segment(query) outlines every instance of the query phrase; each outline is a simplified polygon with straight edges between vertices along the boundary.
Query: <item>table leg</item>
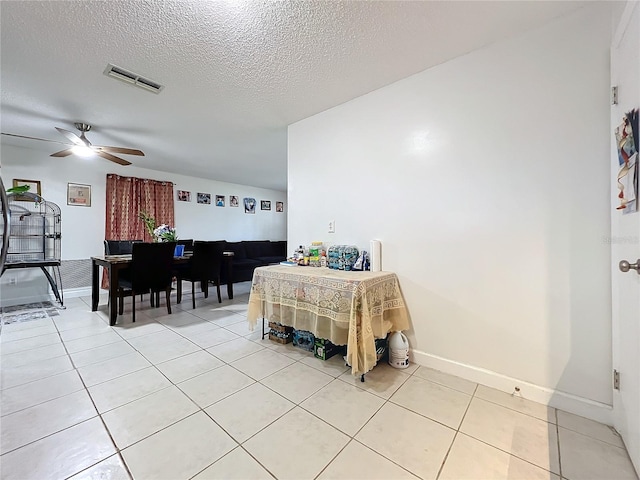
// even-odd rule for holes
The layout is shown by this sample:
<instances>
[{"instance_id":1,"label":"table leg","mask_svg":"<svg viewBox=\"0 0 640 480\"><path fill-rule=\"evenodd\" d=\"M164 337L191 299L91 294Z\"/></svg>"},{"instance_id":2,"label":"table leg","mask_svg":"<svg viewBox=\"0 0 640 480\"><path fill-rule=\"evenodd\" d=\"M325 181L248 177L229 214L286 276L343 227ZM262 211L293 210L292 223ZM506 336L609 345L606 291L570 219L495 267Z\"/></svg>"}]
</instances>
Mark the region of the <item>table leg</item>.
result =
<instances>
[{"instance_id":1,"label":"table leg","mask_svg":"<svg viewBox=\"0 0 640 480\"><path fill-rule=\"evenodd\" d=\"M225 256L227 273L226 277L227 279L227 292L229 300L233 299L233 273L232 260L232 256Z\"/></svg>"},{"instance_id":2,"label":"table leg","mask_svg":"<svg viewBox=\"0 0 640 480\"><path fill-rule=\"evenodd\" d=\"M118 272L118 268L113 266L108 269L109 275L109 296L110 300L109 311L110 325L112 326L116 324L117 312L117 298Z\"/></svg>"},{"instance_id":3,"label":"table leg","mask_svg":"<svg viewBox=\"0 0 640 480\"><path fill-rule=\"evenodd\" d=\"M94 261L92 261L92 300L91 307L92 311L97 311L99 300L99 284L98 286L99 278L99 268L98 264Z\"/></svg>"}]
</instances>

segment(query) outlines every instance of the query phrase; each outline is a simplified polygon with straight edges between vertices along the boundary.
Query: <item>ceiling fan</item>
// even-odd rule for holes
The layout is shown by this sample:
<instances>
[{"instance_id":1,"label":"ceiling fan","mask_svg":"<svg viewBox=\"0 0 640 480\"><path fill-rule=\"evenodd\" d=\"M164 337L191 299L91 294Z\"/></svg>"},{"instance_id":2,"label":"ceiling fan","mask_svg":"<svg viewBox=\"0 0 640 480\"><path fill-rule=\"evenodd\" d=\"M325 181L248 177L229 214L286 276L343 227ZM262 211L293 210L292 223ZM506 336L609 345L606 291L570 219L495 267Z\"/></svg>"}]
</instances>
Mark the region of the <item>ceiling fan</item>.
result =
<instances>
[{"instance_id":1,"label":"ceiling fan","mask_svg":"<svg viewBox=\"0 0 640 480\"><path fill-rule=\"evenodd\" d=\"M75 127L80 131L80 136L70 131L57 127L55 129L73 143L70 144L58 141L7 133L2 133L2 135L21 138L44 141L66 145L71 147L49 155L53 157L65 157L74 154L82 156L87 156L96 155L121 165L132 165L130 162L112 154L113 153L142 156L145 154L140 150L120 147L104 146L92 145L86 137L85 133L91 130L91 125L83 123L74 123Z\"/></svg>"}]
</instances>

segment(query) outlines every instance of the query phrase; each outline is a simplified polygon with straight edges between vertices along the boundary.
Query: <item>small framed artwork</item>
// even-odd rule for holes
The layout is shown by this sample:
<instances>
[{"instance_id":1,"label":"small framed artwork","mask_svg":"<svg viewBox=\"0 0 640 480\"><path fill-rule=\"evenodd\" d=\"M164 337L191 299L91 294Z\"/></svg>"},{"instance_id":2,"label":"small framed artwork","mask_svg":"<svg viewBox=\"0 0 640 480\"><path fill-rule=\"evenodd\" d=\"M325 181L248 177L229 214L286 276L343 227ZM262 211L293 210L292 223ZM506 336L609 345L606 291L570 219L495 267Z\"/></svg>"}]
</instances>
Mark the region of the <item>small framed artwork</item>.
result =
<instances>
[{"instance_id":1,"label":"small framed artwork","mask_svg":"<svg viewBox=\"0 0 640 480\"><path fill-rule=\"evenodd\" d=\"M252 198L247 197L243 199L244 205L245 213L251 214L255 214L256 200Z\"/></svg>"},{"instance_id":2,"label":"small framed artwork","mask_svg":"<svg viewBox=\"0 0 640 480\"><path fill-rule=\"evenodd\" d=\"M91 207L91 186L82 184L68 183L67 198L67 205Z\"/></svg>"},{"instance_id":3,"label":"small framed artwork","mask_svg":"<svg viewBox=\"0 0 640 480\"><path fill-rule=\"evenodd\" d=\"M200 204L211 204L211 194L207 193L202 193L198 192L197 195L197 203Z\"/></svg>"},{"instance_id":4,"label":"small framed artwork","mask_svg":"<svg viewBox=\"0 0 640 480\"><path fill-rule=\"evenodd\" d=\"M225 196L221 195L216 195L215 200L215 205L219 207L224 207L225 205Z\"/></svg>"},{"instance_id":5,"label":"small framed artwork","mask_svg":"<svg viewBox=\"0 0 640 480\"><path fill-rule=\"evenodd\" d=\"M280 201L276 201L275 211L278 212L283 212L284 204L284 203Z\"/></svg>"},{"instance_id":6,"label":"small framed artwork","mask_svg":"<svg viewBox=\"0 0 640 480\"><path fill-rule=\"evenodd\" d=\"M41 185L40 181L35 180L17 179L13 179L13 187L22 187L27 186L30 188L26 192L36 194L41 197ZM29 198L23 197L17 197L17 200L24 201L33 201Z\"/></svg>"},{"instance_id":7,"label":"small framed artwork","mask_svg":"<svg viewBox=\"0 0 640 480\"><path fill-rule=\"evenodd\" d=\"M230 195L230 207L238 207L239 205L239 197L235 195Z\"/></svg>"},{"instance_id":8,"label":"small framed artwork","mask_svg":"<svg viewBox=\"0 0 640 480\"><path fill-rule=\"evenodd\" d=\"M177 200L179 201L190 202L191 200L191 194L189 191L177 190Z\"/></svg>"},{"instance_id":9,"label":"small framed artwork","mask_svg":"<svg viewBox=\"0 0 640 480\"><path fill-rule=\"evenodd\" d=\"M271 201L265 200L261 200L261 210L271 210Z\"/></svg>"}]
</instances>

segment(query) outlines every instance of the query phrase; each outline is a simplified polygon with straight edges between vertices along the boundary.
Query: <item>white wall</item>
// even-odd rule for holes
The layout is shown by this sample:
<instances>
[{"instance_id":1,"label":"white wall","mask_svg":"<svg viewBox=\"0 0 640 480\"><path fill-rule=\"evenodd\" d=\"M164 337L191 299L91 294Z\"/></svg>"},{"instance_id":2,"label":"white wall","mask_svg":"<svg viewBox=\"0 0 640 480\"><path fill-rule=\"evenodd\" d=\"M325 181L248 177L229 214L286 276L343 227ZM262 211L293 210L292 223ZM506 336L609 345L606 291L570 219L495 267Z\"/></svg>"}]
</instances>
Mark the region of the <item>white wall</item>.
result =
<instances>
[{"instance_id":1,"label":"white wall","mask_svg":"<svg viewBox=\"0 0 640 480\"><path fill-rule=\"evenodd\" d=\"M2 162L0 172L6 188L11 187L14 178L41 180L42 197L60 206L62 221L62 260L83 259L102 254L105 228L105 193L107 173L175 182L175 189L192 191L192 202L175 202L175 222L179 238L206 240L226 239L230 241L267 239L272 240L284 240L287 234L287 213L286 192L258 188L166 173L132 166L124 167L98 158L84 159L73 156L64 158L51 158L47 152L2 144L0 153ZM92 185L92 207L68 206L66 200L68 182ZM45 279L39 272L31 271L19 272L13 269L12 276L22 276L19 286L7 286L8 279L3 276L1 283L3 301L12 296L11 289L24 291L30 278ZM272 211L261 211L259 202L254 215L244 213L242 198L248 196L260 200L271 200ZM198 204L195 198L197 192L211 193L212 205ZM227 207L216 207L213 203L216 195L225 195ZM236 208L229 207L229 195L239 195L241 206ZM275 213L275 201L285 201L285 213ZM46 283L37 291L46 291Z\"/></svg>"},{"instance_id":2,"label":"white wall","mask_svg":"<svg viewBox=\"0 0 640 480\"><path fill-rule=\"evenodd\" d=\"M289 126L289 245L297 245L320 239L328 244L345 243L366 247L372 237L383 241L383 269L398 273L411 316L410 341L416 360L462 373L485 372L508 381L518 379L553 394L563 392L596 402L611 404L611 314L609 260L609 158L608 53L610 29L608 6L598 5L557 20L547 26L456 59ZM336 234L327 234L328 221L336 220Z\"/></svg>"}]
</instances>

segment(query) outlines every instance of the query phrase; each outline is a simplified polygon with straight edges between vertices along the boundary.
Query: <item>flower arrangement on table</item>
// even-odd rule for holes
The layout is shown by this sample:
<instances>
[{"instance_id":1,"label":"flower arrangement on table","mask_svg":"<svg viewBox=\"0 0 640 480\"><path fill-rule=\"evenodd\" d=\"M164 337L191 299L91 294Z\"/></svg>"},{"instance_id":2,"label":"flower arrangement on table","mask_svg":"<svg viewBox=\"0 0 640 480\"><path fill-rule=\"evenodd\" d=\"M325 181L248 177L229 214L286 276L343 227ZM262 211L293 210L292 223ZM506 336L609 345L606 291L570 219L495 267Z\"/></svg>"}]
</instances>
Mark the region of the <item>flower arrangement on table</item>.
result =
<instances>
[{"instance_id":1,"label":"flower arrangement on table","mask_svg":"<svg viewBox=\"0 0 640 480\"><path fill-rule=\"evenodd\" d=\"M143 222L149 234L152 238L154 242L174 242L178 239L175 228L170 227L169 225L163 224L157 227L157 224L155 218L143 211L139 213L139 217Z\"/></svg>"},{"instance_id":2,"label":"flower arrangement on table","mask_svg":"<svg viewBox=\"0 0 640 480\"><path fill-rule=\"evenodd\" d=\"M154 237L157 241L162 242L175 242L178 238L176 233L176 229L169 226L165 224L163 224L153 230Z\"/></svg>"}]
</instances>

